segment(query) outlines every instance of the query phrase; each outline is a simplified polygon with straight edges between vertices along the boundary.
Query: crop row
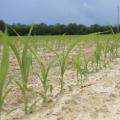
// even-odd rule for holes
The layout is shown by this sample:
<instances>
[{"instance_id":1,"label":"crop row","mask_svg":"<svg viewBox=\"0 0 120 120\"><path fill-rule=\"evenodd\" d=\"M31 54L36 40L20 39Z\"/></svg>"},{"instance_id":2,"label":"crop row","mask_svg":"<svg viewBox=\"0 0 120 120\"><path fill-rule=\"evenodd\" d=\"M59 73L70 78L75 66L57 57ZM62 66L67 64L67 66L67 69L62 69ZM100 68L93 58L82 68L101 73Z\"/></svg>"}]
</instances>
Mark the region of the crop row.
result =
<instances>
[{"instance_id":1,"label":"crop row","mask_svg":"<svg viewBox=\"0 0 120 120\"><path fill-rule=\"evenodd\" d=\"M18 86L21 93L24 104L24 112L27 114L31 112L33 108L40 99L36 99L31 105L29 105L28 84L31 66L32 66L32 55L35 58L39 67L39 73L36 73L40 80L42 85L43 90L39 93L40 97L41 98L42 98L44 103L47 103L50 99L49 97L53 90L54 90L54 86L51 84L49 79L48 78L48 74L50 73L51 67L52 69L55 65L59 65L60 75L60 93L63 94L64 92L64 87L65 83L64 80L65 72L67 71L68 63L68 59L69 61L71 51L77 46L79 45L82 40L87 40L91 38L91 37L95 39L94 41L95 43L95 51L89 56L84 56L80 47L72 59L72 64L73 64L76 71L76 85L82 86L82 85L87 78L89 73L91 72L98 71L104 67L106 68L110 62L107 61L111 61L115 58L119 56L119 37L118 39L114 33L113 32L112 39L102 40L99 39L99 33L96 33L83 36L80 37L70 41L65 49L63 48L59 53L51 44L51 46L46 42L42 42L41 44L49 51L53 53L54 55L47 65L44 62L41 58L37 51L37 50L34 45L31 44L30 37L33 26L31 28L26 39L25 40L20 36L16 33L18 35L18 39L20 39L20 44L22 44L22 52L19 52L19 49L17 44L11 40L9 40L9 36L7 34L7 29L4 33L0 32L2 51L1 49L2 54L0 66L0 113L2 112L4 103L7 96L11 90L12 88L9 89L9 85L11 81L7 79L9 67L9 61L10 57L9 53L10 49L12 50L15 56L19 66L21 78L21 80L15 80L16 85ZM58 49L59 48L61 43L60 44L60 40L57 44ZM64 41L64 36L60 38ZM67 44L68 41L64 43Z\"/></svg>"}]
</instances>

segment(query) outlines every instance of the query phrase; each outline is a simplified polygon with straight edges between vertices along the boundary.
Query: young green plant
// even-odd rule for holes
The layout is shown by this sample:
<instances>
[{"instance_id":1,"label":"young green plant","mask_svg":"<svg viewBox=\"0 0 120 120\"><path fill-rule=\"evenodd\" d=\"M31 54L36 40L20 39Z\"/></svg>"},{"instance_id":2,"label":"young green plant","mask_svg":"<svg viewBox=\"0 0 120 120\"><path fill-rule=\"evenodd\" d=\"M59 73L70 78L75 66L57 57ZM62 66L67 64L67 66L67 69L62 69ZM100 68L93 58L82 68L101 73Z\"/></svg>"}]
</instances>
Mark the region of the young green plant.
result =
<instances>
[{"instance_id":1,"label":"young green plant","mask_svg":"<svg viewBox=\"0 0 120 120\"><path fill-rule=\"evenodd\" d=\"M49 80L48 77L49 72L54 64L56 64L57 61L56 56L55 58L51 58L53 59L49 62L51 63L48 63L47 67L39 58L38 64L39 62L40 68L40 74L38 74L39 77L41 81L43 88L43 92L40 93L40 95L43 99L43 103L44 101L45 103L49 101L50 100L49 97L48 92L50 92L51 94L53 87L52 85L51 85Z\"/></svg>"},{"instance_id":2,"label":"young green plant","mask_svg":"<svg viewBox=\"0 0 120 120\"><path fill-rule=\"evenodd\" d=\"M19 87L21 91L24 103L24 110L26 114L30 113L30 111L31 113L34 106L37 102L39 100L37 100L31 104L29 107L28 103L29 105L28 89L28 80L30 69L31 64L32 66L32 54L29 49L29 37L32 31L33 27L34 26L32 26L29 32L28 37L28 38L23 41L22 37L21 37L16 33L22 42L23 44L23 48L22 55L21 55L16 46L16 45L11 42L9 42L9 44L15 55L18 62L21 73L21 77L22 79L21 81L17 81L16 79L16 82Z\"/></svg>"},{"instance_id":3,"label":"young green plant","mask_svg":"<svg viewBox=\"0 0 120 120\"><path fill-rule=\"evenodd\" d=\"M80 80L79 76L81 76L81 81L82 81L82 62L80 58L81 54L81 51L78 51L77 55L72 59L74 65L76 69L77 83L78 86L80 82ZM81 83L82 83L82 82L81 82Z\"/></svg>"},{"instance_id":4,"label":"young green plant","mask_svg":"<svg viewBox=\"0 0 120 120\"><path fill-rule=\"evenodd\" d=\"M94 53L94 60L96 64L96 71L100 69L98 68L101 68L101 59L102 49L102 45L98 39L96 42L96 49Z\"/></svg>"},{"instance_id":5,"label":"young green plant","mask_svg":"<svg viewBox=\"0 0 120 120\"><path fill-rule=\"evenodd\" d=\"M5 102L5 99L6 97L10 91L10 89L8 89L8 84L9 86L10 81L7 80L8 71L9 65L9 46L8 42L7 29L6 29L5 33L0 32L2 33L1 36L3 45L2 56L1 62L0 65L0 117L1 119L1 114L4 102Z\"/></svg>"}]
</instances>

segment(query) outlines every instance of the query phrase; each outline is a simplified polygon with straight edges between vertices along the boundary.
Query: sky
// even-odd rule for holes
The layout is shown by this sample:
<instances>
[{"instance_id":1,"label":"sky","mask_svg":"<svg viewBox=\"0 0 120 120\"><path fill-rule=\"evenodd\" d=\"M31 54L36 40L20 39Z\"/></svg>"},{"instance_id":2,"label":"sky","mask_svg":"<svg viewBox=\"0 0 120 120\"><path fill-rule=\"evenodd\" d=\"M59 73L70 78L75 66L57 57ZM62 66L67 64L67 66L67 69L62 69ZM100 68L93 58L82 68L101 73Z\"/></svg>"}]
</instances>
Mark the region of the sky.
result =
<instances>
[{"instance_id":1,"label":"sky","mask_svg":"<svg viewBox=\"0 0 120 120\"><path fill-rule=\"evenodd\" d=\"M73 23L90 25L93 24L116 24L117 22L117 6L120 6L120 0L0 0L0 19L1 19L10 24L17 23L31 24L32 22L36 23L40 23L43 22L47 24L53 24L60 23L64 24Z\"/></svg>"}]
</instances>

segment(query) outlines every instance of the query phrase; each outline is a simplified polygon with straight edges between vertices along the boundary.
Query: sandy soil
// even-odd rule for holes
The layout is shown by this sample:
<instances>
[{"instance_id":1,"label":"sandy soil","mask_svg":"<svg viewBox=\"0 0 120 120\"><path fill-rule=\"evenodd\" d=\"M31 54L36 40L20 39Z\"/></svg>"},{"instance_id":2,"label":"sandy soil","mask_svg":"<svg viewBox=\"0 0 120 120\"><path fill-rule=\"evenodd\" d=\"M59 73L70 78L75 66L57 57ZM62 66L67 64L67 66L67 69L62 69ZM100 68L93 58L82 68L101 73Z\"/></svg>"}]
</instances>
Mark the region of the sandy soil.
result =
<instances>
[{"instance_id":1,"label":"sandy soil","mask_svg":"<svg viewBox=\"0 0 120 120\"><path fill-rule=\"evenodd\" d=\"M75 71L72 67L68 69L65 76L65 80L66 84L64 94L58 94L59 92L59 87L58 76L57 76L59 69L57 65L53 71L51 77L53 81L50 82L57 86L56 87L53 92L52 97L51 95L52 99L49 103L45 104L41 104L41 100L38 104L32 114L28 115L24 115L23 108L23 101L21 100L21 96L18 88L14 83L12 84L14 87L9 95L7 99L4 107L7 106L7 107L2 114L2 119L0 120L119 120L120 118L120 58L116 58L118 59L114 59L114 61L110 63L109 67L107 69L103 69L96 73L90 73L88 77L88 80L84 83L82 87L80 86L76 86L76 80ZM29 87L30 95L31 100L38 97L32 93L36 92L41 86L40 81L36 79L38 78L35 78L30 81ZM9 111L13 108L17 108L7 114L5 113Z\"/></svg>"},{"instance_id":2,"label":"sandy soil","mask_svg":"<svg viewBox=\"0 0 120 120\"><path fill-rule=\"evenodd\" d=\"M20 120L119 120L120 118L120 59L116 59L109 67L109 68L102 70L98 73L91 74L89 77L89 81L84 84L84 87L80 88L79 86L77 87L73 85L70 90L70 91L65 92L64 95L60 95L55 98L54 98L53 102L52 102L45 106L41 108L38 112L26 117Z\"/></svg>"},{"instance_id":3,"label":"sandy soil","mask_svg":"<svg viewBox=\"0 0 120 120\"><path fill-rule=\"evenodd\" d=\"M19 110L19 109L12 112L7 116L5 116L6 120L10 120L11 118L14 120L119 120L120 118L120 69L120 58L116 58L110 65L107 69L104 69L98 72L99 73L94 73L90 74L87 82L85 82L83 87L73 85L69 87L69 91L67 89L63 95L57 95L51 102L46 105L41 106L37 111L32 114L28 116L25 116L23 112Z\"/></svg>"}]
</instances>

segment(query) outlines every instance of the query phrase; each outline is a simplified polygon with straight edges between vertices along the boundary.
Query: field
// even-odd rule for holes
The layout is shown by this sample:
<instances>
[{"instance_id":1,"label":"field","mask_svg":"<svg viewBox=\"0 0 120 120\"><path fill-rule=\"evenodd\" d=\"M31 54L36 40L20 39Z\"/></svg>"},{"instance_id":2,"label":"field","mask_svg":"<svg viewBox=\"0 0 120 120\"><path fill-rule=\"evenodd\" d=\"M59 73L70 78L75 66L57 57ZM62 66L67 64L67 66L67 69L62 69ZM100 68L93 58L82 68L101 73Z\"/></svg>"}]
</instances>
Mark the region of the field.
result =
<instances>
[{"instance_id":1,"label":"field","mask_svg":"<svg viewBox=\"0 0 120 120\"><path fill-rule=\"evenodd\" d=\"M30 30L28 36L22 37L18 35L17 37L10 37L5 33L0 33L0 62L1 60L0 69L0 120L94 120L116 120L120 119L120 80L119 82L120 74L120 48L120 34L104 35L100 35L99 33L95 33L87 35L83 35L81 36L77 35L43 36L30 36Z\"/></svg>"}]
</instances>

